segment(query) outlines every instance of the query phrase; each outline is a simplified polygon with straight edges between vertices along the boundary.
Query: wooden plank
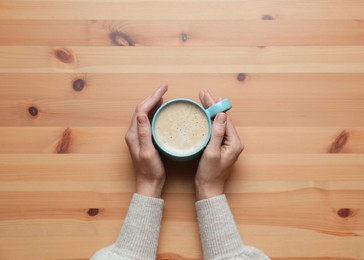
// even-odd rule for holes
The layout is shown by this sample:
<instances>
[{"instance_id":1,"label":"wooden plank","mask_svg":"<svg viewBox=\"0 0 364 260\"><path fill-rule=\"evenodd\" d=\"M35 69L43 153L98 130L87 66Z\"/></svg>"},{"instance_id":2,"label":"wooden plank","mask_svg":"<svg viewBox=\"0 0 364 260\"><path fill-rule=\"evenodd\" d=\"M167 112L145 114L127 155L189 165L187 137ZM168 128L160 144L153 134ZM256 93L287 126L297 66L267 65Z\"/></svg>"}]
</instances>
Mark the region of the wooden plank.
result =
<instances>
[{"instance_id":1,"label":"wooden plank","mask_svg":"<svg viewBox=\"0 0 364 260\"><path fill-rule=\"evenodd\" d=\"M128 152L124 139L128 127L72 127L68 128L62 127L0 127L0 153L5 154L46 154L63 152L59 150L59 145L62 141L65 131L69 132L70 142L65 152L75 154L119 154ZM238 133L245 145L244 154L266 154L293 153L297 154L318 153L364 153L364 128L318 127L237 127ZM345 142L340 146L336 146L339 140L343 141L345 137Z\"/></svg>"},{"instance_id":2,"label":"wooden plank","mask_svg":"<svg viewBox=\"0 0 364 260\"><path fill-rule=\"evenodd\" d=\"M364 233L363 229L364 219L363 214L359 213L363 210L362 200L363 196L363 190L343 190L308 188L291 191L282 190L275 192L256 193L251 191L243 194L228 193L228 200L237 224L273 226L282 226L313 231L336 236L360 236ZM126 195L111 192L103 193L75 191L71 192L11 192L1 191L2 211L6 211L0 222L0 227L3 231L0 237L8 236L11 231L16 236L22 235L20 230L24 228L9 230L2 228L2 223L29 220L35 222L44 219L54 222L60 219L71 221L93 221L111 220L120 221L128 209L117 205L127 205L130 200L130 194ZM187 194L165 193L166 205L164 209L164 221L169 222L195 222L194 194ZM75 233L83 233L83 228L74 231L72 227L69 232L56 232L60 235L75 235ZM100 210L94 219L88 213L89 208L96 208ZM343 208L347 209L350 218L350 222L340 215ZM64 215L47 218L51 211ZM15 204L8 203L5 199L9 200L10 196ZM14 211L18 213L13 221ZM105 201L105 197L111 198ZM57 201L57 207L53 204ZM274 210L278 208L282 211ZM37 235L30 233L29 235Z\"/></svg>"},{"instance_id":3,"label":"wooden plank","mask_svg":"<svg viewBox=\"0 0 364 260\"><path fill-rule=\"evenodd\" d=\"M319 127L326 126L345 126L345 128L364 126L364 103L360 100L336 100L314 99L297 99L285 100L281 99L263 100L248 99L248 98L237 99L231 98L232 103L235 107L229 113L236 126L301 126L310 127L315 126ZM140 101L127 100L123 99L117 100L95 100L91 99L87 100L0 100L0 126L61 126L65 127L74 126L125 126L129 125L131 117L135 109L135 107Z\"/></svg>"},{"instance_id":4,"label":"wooden plank","mask_svg":"<svg viewBox=\"0 0 364 260\"><path fill-rule=\"evenodd\" d=\"M296 229L284 227L267 227L240 225L239 228L246 244L255 246L265 251L274 259L303 259L311 260L318 259L322 260L335 259L349 260L360 259L361 255L361 244L364 242L362 236L352 237L330 236L310 231ZM97 226L92 228L98 235L87 235L67 238L55 235L34 238L25 236L1 238L0 248L3 256L18 259L52 258L55 254L59 259L88 259L90 255L102 246L106 246L114 242L117 234L117 229L120 225L111 223L104 225L109 227L107 231L97 229ZM183 257L178 259L202 259L199 239L195 224L185 223L165 223L165 227L162 228L160 246L158 250L159 254L173 254L172 251ZM281 243L287 236L291 237L289 244L289 249L282 255ZM83 240L83 246L76 247L75 250L64 250L71 247ZM303 238L306 242L307 249L302 251L302 242ZM329 252L321 249L334 247Z\"/></svg>"},{"instance_id":5,"label":"wooden plank","mask_svg":"<svg viewBox=\"0 0 364 260\"><path fill-rule=\"evenodd\" d=\"M357 214L363 209L359 206L362 196L359 192L356 203L353 194L347 191L345 193L335 190L328 192L312 189L306 189L293 193L279 192L275 194L264 194L260 196L250 192L245 194L242 200L240 195L229 194L229 199L237 222L242 233L248 238L246 243L259 245L264 240L262 249L271 255L280 252L278 245L265 240L274 238L299 235L300 239L292 244L301 246L302 238L318 243L322 240L319 247L314 250L310 249L309 254L318 255L323 244L328 243L332 246L333 241L337 239L337 243L349 243L354 254L358 253L357 243L361 243L362 237L363 214ZM116 236L120 226L121 215L126 209L118 210L107 207L120 205L120 195L110 195L112 203L106 202L101 195L95 198L92 194L84 194L80 191L75 194L61 193L31 194L2 192L0 198L11 196L17 203L19 199L31 198L19 211L19 205L16 209L18 218L24 214L25 220L19 219L15 221L1 220L0 225L2 232L0 238L9 238L8 232L19 239L25 239L30 236L39 243L35 245L38 249L43 246L42 238L55 236L61 244L71 236L84 236L91 237L97 232L98 236L95 236L99 243L109 244L111 239ZM164 223L162 234L161 250L172 250L176 253L185 248L171 246L172 236L174 245L179 238L183 245L192 248L190 244L183 243L186 238L199 245L193 206L193 197L183 194L167 193ZM351 223L341 219L336 214L342 205L354 207ZM102 207L99 215L94 218L87 216L87 200L94 202L93 206ZM63 201L67 197L78 198L69 203L57 205L57 210L50 201ZM61 214L62 219L44 218L48 214L46 210ZM71 208L73 204L79 205L74 210L70 209L63 211L59 209L66 205ZM9 204L3 204L7 213L15 209L7 209ZM264 248L264 245L271 245L273 253L268 248ZM176 232L183 229L185 233L177 232L182 236L176 236ZM52 250L56 251L58 247L48 245ZM198 248L189 251L197 254ZM268 232L269 236L264 236L260 233ZM28 210L28 202L33 207ZM334 203L325 203L326 199ZM351 200L346 199L350 194ZM329 205L324 208L320 205ZM15 231L13 226L14 222L16 226ZM29 222L29 217L34 219ZM349 252L345 251L346 257ZM270 198L268 203L266 198ZM311 202L307 206L307 201ZM82 202L82 206L77 203ZM79 226L75 230L75 225ZM107 205L106 209L103 205ZM88 226L92 225L92 229Z\"/></svg>"},{"instance_id":6,"label":"wooden plank","mask_svg":"<svg viewBox=\"0 0 364 260\"><path fill-rule=\"evenodd\" d=\"M54 19L58 20L71 19L115 19L138 20L209 20L213 19L224 20L233 20L242 19L246 20L271 19L322 19L326 20L337 19L364 19L364 3L360 0L259 0L237 1L123 1L81 1L77 0L69 1L55 1L35 0L31 1L21 0L2 0L1 5L2 11L0 14L0 19Z\"/></svg>"},{"instance_id":7,"label":"wooden plank","mask_svg":"<svg viewBox=\"0 0 364 260\"><path fill-rule=\"evenodd\" d=\"M363 222L362 207L358 206L363 193L342 192L334 191L326 192L309 189L292 193L267 193L260 196L253 193L244 194L244 199L241 195L228 194L229 199L237 223L243 233L251 240L273 236L286 237L287 233L298 234L306 234L306 239L310 238L323 239L327 243L338 238L347 242L355 243L358 239L362 242ZM32 236L33 239L41 239L46 236L55 236L65 239L69 236L91 236L97 232L101 238L108 239L116 237L122 218L118 212L111 220L108 214L109 208L104 208L102 203L98 204L99 199L95 198L92 194L84 194L93 200L97 206L101 207L100 214L93 218L86 215L87 204L81 192L72 194L74 199L70 205L67 215L61 215L61 219L44 218L29 220L1 220L0 225L3 232L0 238L7 238L9 233L18 238ZM193 202L193 197L180 194L166 194L166 202L164 223L162 239L166 239L173 235L178 239L184 240L193 237L198 245L198 234ZM20 211L18 206L18 217L24 212L26 218L30 209L41 214L45 208L57 212L63 212L53 208L48 200L59 200L59 194L55 193L35 194L2 193L0 198L11 196L16 200L22 196L27 195L33 208L31 209L25 204ZM258 234L250 236L250 232L260 226L263 230L279 228L286 231L281 233L269 232L270 236L262 236ZM336 214L342 205L353 207L349 222ZM82 201L85 206L81 207L83 211L83 217L78 213L78 217L74 220L72 206L76 201ZM189 234L179 233L184 235L176 236L176 231L183 227L191 227L184 230ZM181 252L166 242L162 244L167 248L173 248L173 252ZM115 205L120 201L113 201L113 203L107 203L108 207ZM4 204L5 208L11 211L16 209ZM17 224L15 229L9 225L15 223ZM76 224L80 225L78 229L73 228ZM352 196L348 204L347 196ZM180 202L184 202L176 208L176 204ZM47 230L46 234L41 230ZM351 249L357 249L356 245ZM323 204L328 206L322 208ZM90 231L90 224L93 228Z\"/></svg>"},{"instance_id":8,"label":"wooden plank","mask_svg":"<svg viewBox=\"0 0 364 260\"><path fill-rule=\"evenodd\" d=\"M23 236L21 237L16 237L0 238L0 246L1 256L5 259L55 259L53 258L62 259L76 259L80 260L83 259L87 260L95 252L100 249L100 245L107 245L104 243L112 244L115 240L116 236L110 237L98 237L98 233L94 233L91 237L90 235L84 236L65 237L54 235L35 238ZM80 244L81 240L83 245L81 246L74 246ZM60 224L67 225L63 223L59 223Z\"/></svg>"},{"instance_id":9,"label":"wooden plank","mask_svg":"<svg viewBox=\"0 0 364 260\"><path fill-rule=\"evenodd\" d=\"M287 46L298 45L302 46L319 45L333 46L346 45L364 45L364 23L358 20L293 20L288 23L284 20L260 21L241 20L237 21L223 21L219 20L205 21L170 21L166 23L162 21L127 21L111 20L105 21L99 20L0 20L0 45L79 46L106 46L115 45L156 46Z\"/></svg>"},{"instance_id":10,"label":"wooden plank","mask_svg":"<svg viewBox=\"0 0 364 260\"><path fill-rule=\"evenodd\" d=\"M63 182L67 181L82 182L107 182L111 181L130 182L134 180L132 162L128 153L106 155L100 154L0 154L0 181L5 182L18 181L41 182ZM254 182L261 181L318 181L363 181L364 155L360 154L242 154L235 166L230 181L250 181ZM192 178L197 166L193 163L177 166L169 161L167 168L170 180L178 180L182 182L190 182L185 177Z\"/></svg>"},{"instance_id":11,"label":"wooden plank","mask_svg":"<svg viewBox=\"0 0 364 260\"><path fill-rule=\"evenodd\" d=\"M331 246L336 243L340 246L347 242L354 257L358 254L358 244L362 243L363 215L357 213L361 212L363 194L356 189L352 182L336 182L332 180L358 180L356 185L363 185L362 179L363 155L313 155L251 155L243 157L244 162L238 162L238 166L245 166L251 162L250 166L260 167L261 175L257 177L257 170L250 175L257 180L267 180L282 177L282 182L266 182L267 187L276 186L281 192L264 192L260 186L261 182L255 183L248 180L245 186L239 186L244 195L236 194L231 185L237 182L238 175L234 174L229 187L229 199L234 215L247 244L255 245L271 255L280 254L280 243L270 243L270 240L280 240L288 236L300 236L300 239L291 241L293 248L301 246L302 239L319 243L320 247L310 247L308 255L318 255L323 254L320 249L328 242ZM47 252L52 255L58 253L59 247L43 242L43 238L54 238L61 245L67 246L70 237L94 237L98 241L89 244L95 248L112 243L120 227L120 222L126 210L122 205L128 205L131 193L124 193L124 187L117 187L119 182L102 183L93 181L97 175L103 180L107 179L110 168L104 166L111 161L113 169L117 164L114 176L123 182L128 181L120 174L131 171L119 168L126 164L119 159L125 158L123 154L114 156L90 155L4 155L0 156L2 168L1 177L12 177L12 183L3 183L0 197L4 218L17 218L17 221L3 219L0 224L2 246L6 245L11 248L15 248L6 234L10 232L19 241L25 241L30 235L35 242L32 247L24 248L22 252L29 250L36 252ZM189 248L192 257L199 257L198 237L193 206L193 191L189 185L181 182L182 172L175 172L170 178L167 186L165 215L161 238L161 252L170 251L181 254ZM337 212L341 207L351 207L353 214L351 223L337 217ZM93 219L86 215L88 207L99 207L101 213L93 220L91 231L87 222ZM294 190L288 189L294 184L304 183L316 187ZM326 187L316 186L321 182L311 182L315 179L325 179ZM87 247L81 247L79 257L85 257ZM33 185L39 185L39 191L29 192ZM84 191L97 186L107 190ZM25 169L33 171L24 176L19 169ZM330 253L340 256L342 249ZM173 246L180 238L182 246ZM336 185L346 185L342 192ZM242 177L250 170L245 167L244 174L238 174ZM51 182L67 184L53 186ZM53 216L64 216L60 221ZM72 182L60 182L61 178ZM28 226L24 230L25 220ZM298 254L293 249L291 254ZM176 232L183 229L185 233ZM77 167L81 161L83 166ZM12 189L11 193L4 189ZM75 224L80 226L74 230ZM262 236L265 232L270 236ZM307 178L311 181L302 182ZM50 251L43 250L46 246ZM78 191L73 191L72 185ZM53 201L58 201L56 207ZM95 231L99 235L93 236ZM78 253L73 250L72 255ZM285 164L287 171L283 170ZM184 242L187 237L189 242ZM15 222L17 229L13 227Z\"/></svg>"},{"instance_id":12,"label":"wooden plank","mask_svg":"<svg viewBox=\"0 0 364 260\"><path fill-rule=\"evenodd\" d=\"M0 153L59 153L59 144L62 140L63 135L66 129L61 127L22 127L18 128L4 127L0 127ZM127 153L127 148L124 139L126 131L126 127L78 128L72 128L69 128L71 141L67 149L67 153L106 154L112 154Z\"/></svg>"},{"instance_id":13,"label":"wooden plank","mask_svg":"<svg viewBox=\"0 0 364 260\"><path fill-rule=\"evenodd\" d=\"M269 47L265 48L247 47L190 47L186 48L168 47L130 47L126 48L110 47L80 47L76 46L64 48L52 48L40 46L0 46L0 72L70 72L83 73L87 72L134 73L211 73L237 73L244 72L248 73L259 72L263 73L302 72L332 72L349 73L364 72L364 46L304 47Z\"/></svg>"},{"instance_id":14,"label":"wooden plank","mask_svg":"<svg viewBox=\"0 0 364 260\"><path fill-rule=\"evenodd\" d=\"M135 185L134 181L114 181L86 182L63 181L55 182L43 181L45 182L19 181L15 182L13 181L7 182L5 181L0 184L0 192L27 193L46 192L51 193L64 192L68 192L72 193L76 192L113 193L133 193L135 190ZM360 182L356 181L319 181L312 183L312 181L266 181L262 182L256 181L242 181L236 180L227 184L226 192L230 194L239 193L266 193L289 192L296 192L299 190L309 189L325 191L356 191L364 189L364 181ZM194 189L191 183L185 181L176 183L169 184L164 191L167 193L189 193L194 194Z\"/></svg>"},{"instance_id":15,"label":"wooden plank","mask_svg":"<svg viewBox=\"0 0 364 260\"><path fill-rule=\"evenodd\" d=\"M213 95L217 97L257 99L265 100L274 99L282 99L287 100L300 98L309 99L345 100L350 99L364 100L364 89L362 85L364 81L364 73L356 74L307 73L265 74L206 73L208 74L188 73L179 74L165 73L140 74L136 73L127 74L119 73L115 74L93 73L88 74L66 73L0 73L0 99L12 100L63 99L77 100L84 99L129 99L142 101L158 86L164 82L169 83L169 89L165 96L165 100L179 97L198 98L198 91L206 88L210 90ZM77 80L83 80L84 88L79 91L75 91L73 86Z\"/></svg>"}]
</instances>

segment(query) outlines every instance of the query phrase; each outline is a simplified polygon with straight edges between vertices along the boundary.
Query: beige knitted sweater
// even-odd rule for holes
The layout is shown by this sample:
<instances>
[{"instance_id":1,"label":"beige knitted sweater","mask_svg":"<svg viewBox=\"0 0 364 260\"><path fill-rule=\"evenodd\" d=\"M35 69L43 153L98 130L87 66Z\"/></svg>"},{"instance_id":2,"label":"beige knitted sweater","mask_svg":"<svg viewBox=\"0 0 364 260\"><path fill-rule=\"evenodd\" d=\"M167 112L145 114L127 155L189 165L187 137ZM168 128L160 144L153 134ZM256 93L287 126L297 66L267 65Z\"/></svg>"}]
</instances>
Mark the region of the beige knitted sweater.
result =
<instances>
[{"instance_id":1,"label":"beige knitted sweater","mask_svg":"<svg viewBox=\"0 0 364 260\"><path fill-rule=\"evenodd\" d=\"M134 194L126 217L117 241L113 244L96 252L91 258L91 260L152 260L156 259L158 242L164 201L161 199L146 197L138 194ZM259 259L263 260L270 259L264 253L256 248L244 245L237 228L225 195L221 195L209 199L197 201L196 206L200 232L202 242L204 258L210 260L234 259L238 260L243 259Z\"/></svg>"}]
</instances>

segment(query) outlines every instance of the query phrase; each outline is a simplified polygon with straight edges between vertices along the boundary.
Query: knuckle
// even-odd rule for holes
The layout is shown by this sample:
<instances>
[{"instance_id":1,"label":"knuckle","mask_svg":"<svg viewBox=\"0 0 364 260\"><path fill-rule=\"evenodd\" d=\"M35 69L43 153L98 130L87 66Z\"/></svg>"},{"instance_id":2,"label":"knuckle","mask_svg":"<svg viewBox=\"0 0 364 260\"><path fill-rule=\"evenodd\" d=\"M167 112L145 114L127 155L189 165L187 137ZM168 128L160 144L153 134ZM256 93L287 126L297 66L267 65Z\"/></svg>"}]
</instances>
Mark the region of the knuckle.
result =
<instances>
[{"instance_id":1,"label":"knuckle","mask_svg":"<svg viewBox=\"0 0 364 260\"><path fill-rule=\"evenodd\" d=\"M221 156L220 152L218 151L217 151L210 149L206 149L204 153L204 157L209 160L219 160Z\"/></svg>"},{"instance_id":2,"label":"knuckle","mask_svg":"<svg viewBox=\"0 0 364 260\"><path fill-rule=\"evenodd\" d=\"M213 123L213 129L214 127L215 131L219 131L220 132L224 131L224 125L220 123L214 122Z\"/></svg>"},{"instance_id":3,"label":"knuckle","mask_svg":"<svg viewBox=\"0 0 364 260\"><path fill-rule=\"evenodd\" d=\"M139 159L142 161L149 161L154 160L152 159L156 156L155 155L154 151L150 150L146 150L144 149L140 151L139 155Z\"/></svg>"},{"instance_id":4,"label":"knuckle","mask_svg":"<svg viewBox=\"0 0 364 260\"><path fill-rule=\"evenodd\" d=\"M142 112L142 107L138 107L137 110L138 110L135 115L135 119L138 117L143 116L145 113Z\"/></svg>"},{"instance_id":5,"label":"knuckle","mask_svg":"<svg viewBox=\"0 0 364 260\"><path fill-rule=\"evenodd\" d=\"M236 151L229 150L231 151L227 152L227 156L229 159L230 161L231 159L231 163L235 162L238 158L240 154L235 152Z\"/></svg>"},{"instance_id":6,"label":"knuckle","mask_svg":"<svg viewBox=\"0 0 364 260\"><path fill-rule=\"evenodd\" d=\"M245 147L244 144L240 144L239 151L239 153L242 153L243 152Z\"/></svg>"},{"instance_id":7,"label":"knuckle","mask_svg":"<svg viewBox=\"0 0 364 260\"><path fill-rule=\"evenodd\" d=\"M149 136L149 130L144 127L140 127L138 130L139 138L144 139L148 138Z\"/></svg>"},{"instance_id":8,"label":"knuckle","mask_svg":"<svg viewBox=\"0 0 364 260\"><path fill-rule=\"evenodd\" d=\"M127 132L124 139L125 139L125 141L128 145L131 141L131 136L129 132Z\"/></svg>"},{"instance_id":9,"label":"knuckle","mask_svg":"<svg viewBox=\"0 0 364 260\"><path fill-rule=\"evenodd\" d=\"M141 103L137 105L135 111L136 113L140 113L143 109L143 104Z\"/></svg>"},{"instance_id":10,"label":"knuckle","mask_svg":"<svg viewBox=\"0 0 364 260\"><path fill-rule=\"evenodd\" d=\"M133 145L134 142L135 144L136 136L136 135L131 132L128 131L125 135L124 140L125 138L125 141L128 146Z\"/></svg>"},{"instance_id":11,"label":"knuckle","mask_svg":"<svg viewBox=\"0 0 364 260\"><path fill-rule=\"evenodd\" d=\"M236 146L236 152L237 154L241 154L242 153L244 149L244 145L240 143Z\"/></svg>"},{"instance_id":12,"label":"knuckle","mask_svg":"<svg viewBox=\"0 0 364 260\"><path fill-rule=\"evenodd\" d=\"M219 137L224 137L225 133L223 127L221 126L215 125L214 128L214 136Z\"/></svg>"}]
</instances>

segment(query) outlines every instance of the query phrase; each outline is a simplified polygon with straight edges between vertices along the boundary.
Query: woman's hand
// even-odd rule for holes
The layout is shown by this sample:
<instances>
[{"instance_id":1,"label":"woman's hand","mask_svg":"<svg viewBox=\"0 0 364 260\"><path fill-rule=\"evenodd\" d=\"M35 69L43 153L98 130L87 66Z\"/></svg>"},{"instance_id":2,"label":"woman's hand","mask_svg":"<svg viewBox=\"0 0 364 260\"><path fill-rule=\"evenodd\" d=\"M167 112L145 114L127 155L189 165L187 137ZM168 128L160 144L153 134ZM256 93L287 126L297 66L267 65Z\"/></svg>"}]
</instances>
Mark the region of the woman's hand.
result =
<instances>
[{"instance_id":1,"label":"woman's hand","mask_svg":"<svg viewBox=\"0 0 364 260\"><path fill-rule=\"evenodd\" d=\"M152 118L157 109L160 107L163 102L162 96L166 93L168 87L167 85L163 85L154 91L154 93L137 106L130 125L125 137L134 165L136 173L136 192L142 195L152 197L160 197L165 181L166 176L164 166L158 152L155 148L152 141L152 133L149 118Z\"/></svg>"},{"instance_id":2,"label":"woman's hand","mask_svg":"<svg viewBox=\"0 0 364 260\"><path fill-rule=\"evenodd\" d=\"M219 113L214 120L212 128L211 139L208 145L203 153L199 163L195 179L196 196L197 200L206 199L223 194L226 181L230 175L230 170L233 165L243 150L243 146L230 118L224 113ZM207 91L200 91L199 95L201 102L205 108L212 106L215 102L215 101L211 94Z\"/></svg>"}]
</instances>

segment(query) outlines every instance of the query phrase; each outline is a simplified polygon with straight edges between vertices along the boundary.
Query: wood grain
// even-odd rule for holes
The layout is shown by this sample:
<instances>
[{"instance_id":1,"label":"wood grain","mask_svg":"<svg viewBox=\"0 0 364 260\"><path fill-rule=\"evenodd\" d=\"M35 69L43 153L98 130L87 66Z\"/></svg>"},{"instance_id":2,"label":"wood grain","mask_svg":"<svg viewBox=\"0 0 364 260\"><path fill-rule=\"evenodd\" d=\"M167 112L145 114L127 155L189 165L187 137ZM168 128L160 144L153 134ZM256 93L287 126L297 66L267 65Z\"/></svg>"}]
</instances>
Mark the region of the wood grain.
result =
<instances>
[{"instance_id":1,"label":"wood grain","mask_svg":"<svg viewBox=\"0 0 364 260\"><path fill-rule=\"evenodd\" d=\"M261 20L241 20L235 21L207 20L168 21L168 24L163 21L103 20L14 20L0 20L0 45L75 46L127 46L131 44L135 46L262 46L286 46L303 45L307 46L322 45L334 46L343 45L364 45L364 23L360 20L293 20L288 23L283 20L273 20L269 21ZM52 33L57 30L57 34Z\"/></svg>"},{"instance_id":2,"label":"wood grain","mask_svg":"<svg viewBox=\"0 0 364 260\"><path fill-rule=\"evenodd\" d=\"M97 250L114 242L122 224L135 188L134 168L124 139L135 106L149 95L159 84L168 83L169 89L163 100L182 97L198 100L198 90L208 89L217 97L230 98L234 108L228 112L246 148L234 166L226 187L228 201L245 244L257 247L274 259L335 260L364 260L364 100L364 0L65 0L0 0L0 260L87 259ZM203 259L194 204L195 200L193 180L198 160L180 164L163 158L168 176L164 192L165 206L157 259L195 260Z\"/></svg>"},{"instance_id":3,"label":"wood grain","mask_svg":"<svg viewBox=\"0 0 364 260\"><path fill-rule=\"evenodd\" d=\"M364 72L364 46L358 46L302 47L270 47L266 48L254 47L189 47L185 48L171 47L130 47L126 48L110 47L84 47L74 46L65 48L61 47L25 46L0 46L0 72L75 72L80 73L93 72L134 73L219 73L238 73L242 72L249 73L272 73L293 72L307 73L312 72L333 73L337 72L355 73Z\"/></svg>"},{"instance_id":4,"label":"wood grain","mask_svg":"<svg viewBox=\"0 0 364 260\"><path fill-rule=\"evenodd\" d=\"M269 15L274 19L320 19L324 20L337 19L364 19L364 3L360 0L256 0L240 1L232 0L224 1L220 0L196 1L134 1L130 0L122 1L109 0L107 1L59 0L55 1L45 0L34 0L30 1L22 0L2 0L2 7L4 11L0 13L0 19L53 19L57 20L72 19L72 20L95 19L162 20L187 20L185 19L208 20L214 19L223 20L256 20L263 19L264 15Z\"/></svg>"},{"instance_id":5,"label":"wood grain","mask_svg":"<svg viewBox=\"0 0 364 260\"><path fill-rule=\"evenodd\" d=\"M130 182L134 180L132 165L129 154L126 153L105 155L101 154L0 154L1 166L0 170L1 172L0 179L5 182L18 181L29 181L34 182L39 181L60 181L64 182L68 180L79 182L86 181L92 181L96 183L102 181L125 181ZM246 154L240 158L234 168L234 172L229 181L290 181L356 181L360 182L362 179L362 169L364 162L362 154ZM173 179L183 180L192 183L191 178L193 174L194 165L188 165L181 167L174 168L169 165L169 177ZM178 186L178 182L172 182L168 185Z\"/></svg>"},{"instance_id":6,"label":"wood grain","mask_svg":"<svg viewBox=\"0 0 364 260\"><path fill-rule=\"evenodd\" d=\"M331 126L344 125L350 127L358 127L364 125L364 103L359 100L353 100L331 101L318 99L266 100L247 100L242 98L240 102L236 99L230 98L235 108L229 113L237 126ZM1 126L63 126L67 127L71 125L76 126L91 126L95 125L108 126L120 126L128 124L135 109L136 101L126 100L119 101L117 100L63 100L0 100L0 117L4 119L0 123ZM28 112L30 107L36 107L38 110L37 115L34 116Z\"/></svg>"},{"instance_id":7,"label":"wood grain","mask_svg":"<svg viewBox=\"0 0 364 260\"><path fill-rule=\"evenodd\" d=\"M0 153L7 154L39 154L60 153L59 146L64 140L65 132L70 131L68 148L62 152L76 154L112 154L127 153L127 148L123 139L128 128L124 127L10 127L0 127ZM275 154L284 153L288 154L293 153L297 154L318 153L364 153L364 128L360 127L354 128L324 127L237 127L237 131L242 139L245 146L244 154L259 154L270 153ZM345 134L346 138L345 142L338 144L343 133Z\"/></svg>"},{"instance_id":8,"label":"wood grain","mask_svg":"<svg viewBox=\"0 0 364 260\"><path fill-rule=\"evenodd\" d=\"M231 98L236 97L240 98L266 100L275 99L281 99L288 100L300 98L309 99L336 100L362 100L364 96L364 89L362 85L364 74L360 73L355 74L351 73L286 73L282 74L258 73L149 73L142 74L128 73L118 73L114 74L106 73L0 73L1 80L0 85L0 99L13 100L35 100L40 99L65 100L99 99L116 100L129 99L138 102L147 97L140 92L152 93L155 88L163 83L169 83L169 89L165 97L169 99L185 96L197 100L199 90L208 88L211 93L217 97ZM84 80L84 87L81 92L73 89L74 82L79 79Z\"/></svg>"},{"instance_id":9,"label":"wood grain","mask_svg":"<svg viewBox=\"0 0 364 260\"><path fill-rule=\"evenodd\" d=\"M334 244L340 248L349 246L351 253L345 252L345 256L358 256L357 246L362 242L363 211L362 204L363 193L362 170L364 161L362 155L285 155L247 155L239 160L236 170L228 184L228 197L237 222L248 243L261 243L266 245L266 249L279 254L280 243L272 241L299 234L300 238L297 242L306 237L314 244L323 243L330 237L330 245ZM69 237L92 237L97 233L99 237L94 243L107 244L112 242L111 238L116 236L132 193L132 188L124 186L133 181L133 174L122 165L130 163L127 154L106 156L96 155L0 155L1 166L1 222L2 233L0 237L2 248L6 255L10 253L7 248L18 248L8 236L23 237L21 241L26 241L27 237L32 237L37 243L27 243L28 248L37 245L36 249L30 253L47 258L46 250L41 252L42 244L53 248L52 253L58 252L57 247L41 241L46 237L55 239L67 247L67 242L60 242ZM166 190L166 203L161 243L166 248L165 252L192 249L182 257L199 257L197 228L195 218L192 180L182 172L190 167L179 167L177 172L172 172ZM293 255L310 256L321 251L312 247L304 254L297 254L298 249L290 250L285 256ZM337 213L344 208L350 209L350 219L342 218ZM87 213L89 208L100 208L99 214L95 217L90 217ZM82 255L94 247L93 243L88 243L82 250ZM175 236L187 232L193 236ZM182 246L175 246L177 240ZM341 255L340 249L336 255ZM27 169L26 173L20 169Z\"/></svg>"}]
</instances>

